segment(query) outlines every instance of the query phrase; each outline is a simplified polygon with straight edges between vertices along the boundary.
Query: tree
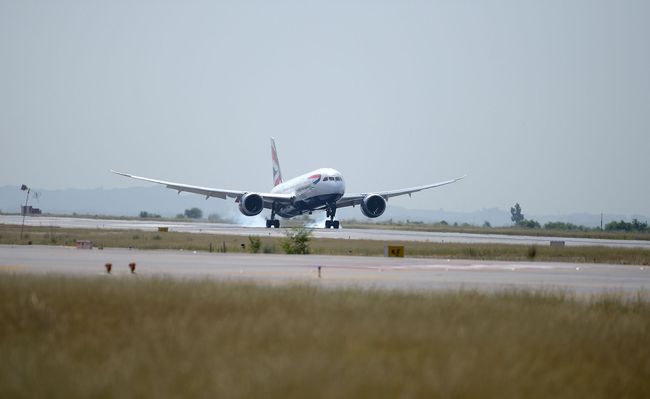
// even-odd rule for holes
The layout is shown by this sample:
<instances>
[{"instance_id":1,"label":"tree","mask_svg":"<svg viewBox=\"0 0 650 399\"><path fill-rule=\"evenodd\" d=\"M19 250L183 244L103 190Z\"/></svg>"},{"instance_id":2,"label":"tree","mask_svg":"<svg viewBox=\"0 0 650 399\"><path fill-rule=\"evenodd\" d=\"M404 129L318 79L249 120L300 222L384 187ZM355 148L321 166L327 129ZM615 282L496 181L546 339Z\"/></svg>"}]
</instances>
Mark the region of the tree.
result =
<instances>
[{"instance_id":1,"label":"tree","mask_svg":"<svg viewBox=\"0 0 650 399\"><path fill-rule=\"evenodd\" d=\"M511 219L515 224L519 224L525 219L520 206L519 203L517 203L513 206L515 207L511 207Z\"/></svg>"},{"instance_id":2,"label":"tree","mask_svg":"<svg viewBox=\"0 0 650 399\"><path fill-rule=\"evenodd\" d=\"M196 207L194 207L190 209L186 209L184 213L185 217L195 219L201 219L203 215L202 210Z\"/></svg>"}]
</instances>

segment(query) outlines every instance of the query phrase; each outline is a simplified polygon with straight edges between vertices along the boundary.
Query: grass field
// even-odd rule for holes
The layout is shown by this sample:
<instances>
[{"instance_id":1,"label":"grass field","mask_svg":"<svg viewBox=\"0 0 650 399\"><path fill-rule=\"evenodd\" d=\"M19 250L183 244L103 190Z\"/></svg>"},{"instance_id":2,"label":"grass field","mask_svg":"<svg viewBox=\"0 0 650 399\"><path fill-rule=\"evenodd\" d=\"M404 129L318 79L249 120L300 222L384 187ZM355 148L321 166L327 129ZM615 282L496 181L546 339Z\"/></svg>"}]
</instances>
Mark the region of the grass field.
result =
<instances>
[{"instance_id":1,"label":"grass field","mask_svg":"<svg viewBox=\"0 0 650 399\"><path fill-rule=\"evenodd\" d=\"M504 292L493 294L465 292L421 294L338 289L328 290L305 286L272 287L210 281L179 281L162 279L78 278L0 274L0 398L59 397L63 398L204 397L229 398L252 397L308 398L366 397L370 398L451 397L545 398L552 397L601 398L646 397L650 396L650 304L640 300L623 300L612 296L578 300L558 293Z\"/></svg>"},{"instance_id":2,"label":"grass field","mask_svg":"<svg viewBox=\"0 0 650 399\"><path fill-rule=\"evenodd\" d=\"M85 239L92 240L96 246L148 249L177 249L207 251L241 252L248 249L249 241L247 237L173 232L164 233L139 231L117 230L66 229L54 227L38 227L26 226L24 239L20 240L20 226L10 225L0 225L0 244L26 244L29 240L34 244L57 245L74 245L76 239ZM533 261L554 261L567 262L650 265L650 250L639 248L573 247L528 246L495 244L471 244L404 242L406 254L412 257L430 257L456 259ZM312 254L383 256L385 242L373 240L348 240L318 238L311 241L310 246ZM282 252L281 239L261 235L261 252L278 253Z\"/></svg>"},{"instance_id":3,"label":"grass field","mask_svg":"<svg viewBox=\"0 0 650 399\"><path fill-rule=\"evenodd\" d=\"M479 234L490 234L524 236L580 238L608 239L629 240L650 240L650 232L620 231L607 231L595 229L591 230L566 230L539 228L534 229L515 226L495 227L486 227L466 225L443 225L439 223L421 223L381 222L375 223L356 220L342 222L348 228L371 229L400 230L423 231L450 233Z\"/></svg>"}]
</instances>

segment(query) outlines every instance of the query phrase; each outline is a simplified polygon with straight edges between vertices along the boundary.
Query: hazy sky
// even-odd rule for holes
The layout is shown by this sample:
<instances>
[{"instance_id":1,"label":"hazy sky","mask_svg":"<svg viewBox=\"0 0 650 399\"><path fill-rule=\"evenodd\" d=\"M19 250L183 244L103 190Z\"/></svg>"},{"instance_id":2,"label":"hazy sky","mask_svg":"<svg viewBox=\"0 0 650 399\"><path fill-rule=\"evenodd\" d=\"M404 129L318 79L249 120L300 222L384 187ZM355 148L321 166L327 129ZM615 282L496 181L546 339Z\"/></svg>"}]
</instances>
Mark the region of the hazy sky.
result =
<instances>
[{"instance_id":1,"label":"hazy sky","mask_svg":"<svg viewBox=\"0 0 650 399\"><path fill-rule=\"evenodd\" d=\"M349 191L383 190L428 183L468 174L468 179L454 185L390 201L411 208L469 211L490 207L507 208L517 201L530 213L602 212L650 214L650 2L612 0L500 1L52 1L0 0L0 185L27 184L38 189L142 186L146 184L108 173L111 168L146 176L213 187L267 191L272 184L269 137L276 137L284 178L320 167L333 167L344 173Z\"/></svg>"}]
</instances>

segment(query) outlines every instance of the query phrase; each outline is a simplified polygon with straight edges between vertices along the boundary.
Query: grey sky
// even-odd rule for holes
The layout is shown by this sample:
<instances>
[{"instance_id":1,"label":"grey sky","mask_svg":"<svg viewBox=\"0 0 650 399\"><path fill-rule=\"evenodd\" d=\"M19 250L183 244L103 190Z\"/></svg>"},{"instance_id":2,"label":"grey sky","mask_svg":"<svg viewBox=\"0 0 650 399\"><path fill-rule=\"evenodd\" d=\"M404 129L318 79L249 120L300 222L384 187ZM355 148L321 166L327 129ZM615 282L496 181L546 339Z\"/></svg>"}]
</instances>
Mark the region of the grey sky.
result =
<instances>
[{"instance_id":1,"label":"grey sky","mask_svg":"<svg viewBox=\"0 0 650 399\"><path fill-rule=\"evenodd\" d=\"M271 185L269 136L276 137L284 178L318 167L335 167L346 176L349 191L389 189L432 182L469 174L464 182L390 202L413 208L467 211L496 206L504 209L518 200L529 213L605 212L650 214L650 2L645 1L273 1L246 2L114 1L0 1L0 185L26 183L37 188L121 187L144 184L107 173L112 168L150 177L223 188L269 190Z\"/></svg>"}]
</instances>

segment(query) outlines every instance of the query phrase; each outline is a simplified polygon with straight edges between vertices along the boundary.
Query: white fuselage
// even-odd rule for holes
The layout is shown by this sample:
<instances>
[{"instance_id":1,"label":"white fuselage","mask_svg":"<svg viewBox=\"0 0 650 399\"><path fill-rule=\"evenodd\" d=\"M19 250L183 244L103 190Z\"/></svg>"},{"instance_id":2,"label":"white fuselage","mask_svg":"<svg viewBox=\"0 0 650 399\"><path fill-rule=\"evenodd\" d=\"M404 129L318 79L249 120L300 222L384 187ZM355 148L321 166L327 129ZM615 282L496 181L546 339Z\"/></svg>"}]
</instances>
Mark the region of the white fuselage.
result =
<instances>
[{"instance_id":1,"label":"white fuselage","mask_svg":"<svg viewBox=\"0 0 650 399\"><path fill-rule=\"evenodd\" d=\"M286 205L277 210L277 214L283 217L291 217L317 209L322 208L328 204L334 204L345 194L345 183L339 171L329 168L321 168L297 177L282 183L274 187L271 191L273 193L290 194L294 199L292 205Z\"/></svg>"}]
</instances>

